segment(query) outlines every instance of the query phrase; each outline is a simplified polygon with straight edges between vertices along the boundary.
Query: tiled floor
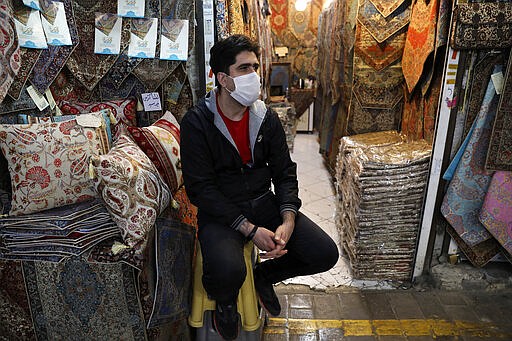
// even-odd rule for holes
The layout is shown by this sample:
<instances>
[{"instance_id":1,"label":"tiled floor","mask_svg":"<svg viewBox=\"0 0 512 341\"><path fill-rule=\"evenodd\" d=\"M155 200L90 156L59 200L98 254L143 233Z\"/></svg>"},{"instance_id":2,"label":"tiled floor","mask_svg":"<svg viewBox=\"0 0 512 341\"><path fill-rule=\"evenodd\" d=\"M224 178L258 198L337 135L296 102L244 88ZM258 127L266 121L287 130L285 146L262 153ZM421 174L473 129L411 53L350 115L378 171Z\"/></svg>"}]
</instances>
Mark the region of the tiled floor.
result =
<instances>
[{"instance_id":1,"label":"tiled floor","mask_svg":"<svg viewBox=\"0 0 512 341\"><path fill-rule=\"evenodd\" d=\"M295 139L293 151L291 155L293 160L297 163L297 169L299 185L299 195L302 201L302 206L301 211L326 231L337 243L340 246L339 234L335 225L335 215L336 195L331 176L324 164L323 156L319 152L318 136L315 134L298 133ZM311 276L298 277L284 282L286 284L303 284L315 289L324 289L328 287L337 287L343 285L350 285L352 281L348 259L342 256L334 268L327 272Z\"/></svg>"}]
</instances>

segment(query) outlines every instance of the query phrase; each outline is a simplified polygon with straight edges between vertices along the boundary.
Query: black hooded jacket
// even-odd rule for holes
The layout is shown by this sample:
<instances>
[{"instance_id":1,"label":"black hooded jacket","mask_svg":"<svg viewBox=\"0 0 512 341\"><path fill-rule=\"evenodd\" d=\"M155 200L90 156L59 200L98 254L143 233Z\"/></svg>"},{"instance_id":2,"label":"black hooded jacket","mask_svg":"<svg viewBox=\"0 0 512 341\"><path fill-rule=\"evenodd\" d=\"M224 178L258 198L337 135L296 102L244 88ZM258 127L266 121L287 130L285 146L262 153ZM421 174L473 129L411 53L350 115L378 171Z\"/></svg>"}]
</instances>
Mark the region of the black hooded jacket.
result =
<instances>
[{"instance_id":1,"label":"black hooded jacket","mask_svg":"<svg viewBox=\"0 0 512 341\"><path fill-rule=\"evenodd\" d=\"M296 164L291 160L284 131L278 116L261 101L256 101L249 109L249 131L252 160L251 165L244 165L234 142L217 110L216 101L216 88L186 113L180 124L180 141L182 169L186 191L192 203L198 207L199 223L213 220L236 229L245 219L237 203L245 202L263 195L273 188L281 212L290 211L297 212L301 204L298 194L298 185L296 173Z\"/></svg>"}]
</instances>

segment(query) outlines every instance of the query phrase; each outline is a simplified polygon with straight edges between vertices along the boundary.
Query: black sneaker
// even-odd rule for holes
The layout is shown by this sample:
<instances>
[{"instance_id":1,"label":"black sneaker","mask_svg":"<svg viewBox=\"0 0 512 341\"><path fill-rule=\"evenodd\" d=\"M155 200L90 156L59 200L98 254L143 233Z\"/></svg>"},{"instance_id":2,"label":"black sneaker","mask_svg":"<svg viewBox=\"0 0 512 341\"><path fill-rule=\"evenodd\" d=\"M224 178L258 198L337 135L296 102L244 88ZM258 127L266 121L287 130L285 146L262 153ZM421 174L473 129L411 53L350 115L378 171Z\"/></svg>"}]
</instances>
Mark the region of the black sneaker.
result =
<instances>
[{"instance_id":1,"label":"black sneaker","mask_svg":"<svg viewBox=\"0 0 512 341\"><path fill-rule=\"evenodd\" d=\"M240 321L240 317L238 313L236 303L232 304L217 304L216 309L213 313L213 325L218 334L225 340L234 340L238 337Z\"/></svg>"},{"instance_id":2,"label":"black sneaker","mask_svg":"<svg viewBox=\"0 0 512 341\"><path fill-rule=\"evenodd\" d=\"M281 307L277 296L274 290L272 283L266 282L260 275L259 277L256 270L254 275L255 279L255 286L259 299L260 304L270 315L275 316L280 315Z\"/></svg>"}]
</instances>

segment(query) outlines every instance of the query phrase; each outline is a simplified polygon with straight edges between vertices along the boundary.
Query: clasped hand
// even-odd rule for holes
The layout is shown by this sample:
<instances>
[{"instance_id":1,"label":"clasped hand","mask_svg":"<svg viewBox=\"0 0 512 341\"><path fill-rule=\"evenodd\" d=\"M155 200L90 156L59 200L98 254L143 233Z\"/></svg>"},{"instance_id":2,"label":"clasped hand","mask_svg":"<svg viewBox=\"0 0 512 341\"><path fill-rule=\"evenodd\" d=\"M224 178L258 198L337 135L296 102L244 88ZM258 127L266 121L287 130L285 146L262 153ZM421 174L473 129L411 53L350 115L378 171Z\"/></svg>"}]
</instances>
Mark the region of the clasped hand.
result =
<instances>
[{"instance_id":1,"label":"clasped hand","mask_svg":"<svg viewBox=\"0 0 512 341\"><path fill-rule=\"evenodd\" d=\"M293 230L293 226L289 224L281 224L276 230L276 232L273 232L263 227L259 227L253 238L254 243L260 250L265 251L260 254L261 259L267 259L278 258L284 255L288 252L285 248Z\"/></svg>"}]
</instances>

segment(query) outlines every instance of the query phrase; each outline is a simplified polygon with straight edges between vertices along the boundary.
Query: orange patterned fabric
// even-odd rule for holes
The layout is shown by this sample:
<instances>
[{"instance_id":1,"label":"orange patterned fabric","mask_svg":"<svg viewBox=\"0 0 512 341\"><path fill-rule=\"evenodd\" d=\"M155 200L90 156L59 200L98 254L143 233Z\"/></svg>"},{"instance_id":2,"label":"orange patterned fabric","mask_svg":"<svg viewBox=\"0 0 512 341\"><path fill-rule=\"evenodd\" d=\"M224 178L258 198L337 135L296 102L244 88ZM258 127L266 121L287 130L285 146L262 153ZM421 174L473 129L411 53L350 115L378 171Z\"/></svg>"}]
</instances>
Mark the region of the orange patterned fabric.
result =
<instances>
[{"instance_id":1,"label":"orange patterned fabric","mask_svg":"<svg viewBox=\"0 0 512 341\"><path fill-rule=\"evenodd\" d=\"M283 30L287 28L288 24L288 1L282 0L271 0L270 5L272 10L271 21L271 27L272 31L275 35L280 36L283 34Z\"/></svg>"},{"instance_id":2,"label":"orange patterned fabric","mask_svg":"<svg viewBox=\"0 0 512 341\"><path fill-rule=\"evenodd\" d=\"M418 91L413 94L412 98L405 100L403 114L402 113L401 132L407 136L408 140L411 141L423 139L423 106L424 104L422 94Z\"/></svg>"},{"instance_id":3,"label":"orange patterned fabric","mask_svg":"<svg viewBox=\"0 0 512 341\"><path fill-rule=\"evenodd\" d=\"M402 58L402 67L408 90L411 94L422 74L425 62L430 54L434 51L438 8L439 0L432 0L427 4L422 0L418 0L414 5L412 10L411 19L407 33L404 51Z\"/></svg>"},{"instance_id":4,"label":"orange patterned fabric","mask_svg":"<svg viewBox=\"0 0 512 341\"><path fill-rule=\"evenodd\" d=\"M178 220L183 223L193 226L196 228L198 227L197 220L197 207L193 205L190 201L188 197L184 186L181 186L178 190L173 196L173 198L178 204L177 210L173 210L173 216Z\"/></svg>"},{"instance_id":5,"label":"orange patterned fabric","mask_svg":"<svg viewBox=\"0 0 512 341\"><path fill-rule=\"evenodd\" d=\"M357 55L363 59L365 63L371 66L376 70L381 70L385 68L395 61L401 58L404 50L406 35L406 30L401 31L379 44L366 28L364 25L357 25L356 30L355 51Z\"/></svg>"},{"instance_id":6,"label":"orange patterned fabric","mask_svg":"<svg viewBox=\"0 0 512 341\"><path fill-rule=\"evenodd\" d=\"M236 34L245 34L244 24L242 10L242 0L229 0L228 3L228 9L229 27L231 35Z\"/></svg>"}]
</instances>

